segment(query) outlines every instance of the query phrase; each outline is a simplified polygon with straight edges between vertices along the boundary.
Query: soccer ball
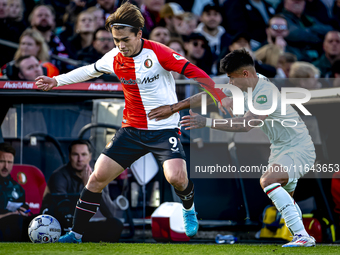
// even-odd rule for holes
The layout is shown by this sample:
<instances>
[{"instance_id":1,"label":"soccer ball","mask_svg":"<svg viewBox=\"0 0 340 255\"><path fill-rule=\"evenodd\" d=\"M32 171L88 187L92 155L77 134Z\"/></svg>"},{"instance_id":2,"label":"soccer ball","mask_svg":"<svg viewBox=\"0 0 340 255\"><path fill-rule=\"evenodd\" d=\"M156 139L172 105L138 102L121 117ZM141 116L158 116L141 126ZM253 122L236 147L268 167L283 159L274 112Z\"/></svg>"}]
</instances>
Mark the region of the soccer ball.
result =
<instances>
[{"instance_id":1,"label":"soccer ball","mask_svg":"<svg viewBox=\"0 0 340 255\"><path fill-rule=\"evenodd\" d=\"M36 217L30 222L28 229L28 233L30 240L34 243L53 243L58 241L61 234L61 228L60 224L57 219L52 216L44 214Z\"/></svg>"}]
</instances>

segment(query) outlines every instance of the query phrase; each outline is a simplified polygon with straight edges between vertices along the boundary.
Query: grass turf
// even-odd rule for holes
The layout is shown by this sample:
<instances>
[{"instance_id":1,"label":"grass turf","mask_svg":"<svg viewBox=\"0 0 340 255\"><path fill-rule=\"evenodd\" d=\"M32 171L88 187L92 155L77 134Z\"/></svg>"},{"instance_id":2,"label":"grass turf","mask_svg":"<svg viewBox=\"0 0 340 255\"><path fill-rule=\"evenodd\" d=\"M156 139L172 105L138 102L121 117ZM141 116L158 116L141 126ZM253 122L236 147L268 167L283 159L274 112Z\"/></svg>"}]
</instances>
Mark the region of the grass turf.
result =
<instances>
[{"instance_id":1,"label":"grass turf","mask_svg":"<svg viewBox=\"0 0 340 255\"><path fill-rule=\"evenodd\" d=\"M127 243L119 243L115 244L107 243L93 243L71 244L62 244L58 243L48 244L18 243L0 243L0 254L12 255L17 254L33 254L37 255L66 254L79 254L83 255L112 254L172 254L190 255L205 254L211 254L215 255L220 254L280 254L297 254L301 255L306 254L340 254L340 246L336 245L317 245L316 247L302 248L282 248L281 245L256 245L242 244L226 245L204 244L151 244L135 243L131 244Z\"/></svg>"}]
</instances>

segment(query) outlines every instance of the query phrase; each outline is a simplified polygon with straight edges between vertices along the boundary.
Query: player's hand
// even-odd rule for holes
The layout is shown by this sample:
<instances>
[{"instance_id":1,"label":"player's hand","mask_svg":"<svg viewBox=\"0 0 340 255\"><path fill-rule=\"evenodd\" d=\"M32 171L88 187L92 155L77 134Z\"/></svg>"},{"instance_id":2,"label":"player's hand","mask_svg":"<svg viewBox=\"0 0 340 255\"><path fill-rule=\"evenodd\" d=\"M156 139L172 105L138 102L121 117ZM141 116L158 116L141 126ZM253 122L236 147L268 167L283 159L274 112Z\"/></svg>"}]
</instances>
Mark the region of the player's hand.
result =
<instances>
[{"instance_id":1,"label":"player's hand","mask_svg":"<svg viewBox=\"0 0 340 255\"><path fill-rule=\"evenodd\" d=\"M187 130L188 130L201 128L206 127L206 118L196 113L195 113L190 109L189 111L190 115L187 115L182 117L182 121L180 121L181 126L187 127L184 129Z\"/></svg>"},{"instance_id":2,"label":"player's hand","mask_svg":"<svg viewBox=\"0 0 340 255\"><path fill-rule=\"evenodd\" d=\"M50 78L46 76L40 76L35 79L36 80L36 84L38 88L44 91L47 91L52 89L52 88L57 86L57 82L55 78Z\"/></svg>"},{"instance_id":3,"label":"player's hand","mask_svg":"<svg viewBox=\"0 0 340 255\"><path fill-rule=\"evenodd\" d=\"M173 113L171 109L170 105L164 105L151 110L148 115L148 116L150 120L155 119L157 121L164 119L166 119L170 117Z\"/></svg>"},{"instance_id":4,"label":"player's hand","mask_svg":"<svg viewBox=\"0 0 340 255\"><path fill-rule=\"evenodd\" d=\"M229 113L232 116L230 117L234 117L232 110L233 103L233 99L229 97L226 97L221 100L222 104L219 101L218 104L218 108L225 114L227 114L225 110L223 109L226 109Z\"/></svg>"}]
</instances>

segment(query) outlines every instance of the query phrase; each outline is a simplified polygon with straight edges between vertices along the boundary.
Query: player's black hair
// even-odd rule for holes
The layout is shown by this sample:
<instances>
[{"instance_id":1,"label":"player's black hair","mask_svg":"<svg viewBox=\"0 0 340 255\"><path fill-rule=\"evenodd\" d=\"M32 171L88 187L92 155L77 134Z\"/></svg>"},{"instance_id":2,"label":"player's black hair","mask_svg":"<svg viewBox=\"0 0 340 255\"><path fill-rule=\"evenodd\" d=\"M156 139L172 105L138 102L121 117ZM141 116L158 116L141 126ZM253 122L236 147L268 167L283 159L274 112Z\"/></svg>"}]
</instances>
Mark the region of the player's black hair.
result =
<instances>
[{"instance_id":1,"label":"player's black hair","mask_svg":"<svg viewBox=\"0 0 340 255\"><path fill-rule=\"evenodd\" d=\"M7 143L0 143L0 151L2 152L11 153L14 157L16 153L16 152L14 148L12 146Z\"/></svg>"},{"instance_id":2,"label":"player's black hair","mask_svg":"<svg viewBox=\"0 0 340 255\"><path fill-rule=\"evenodd\" d=\"M68 148L69 155L70 153L71 155L72 148L73 146L78 144L83 145L87 145L89 152L92 153L91 149L91 145L88 141L80 139L72 141Z\"/></svg>"},{"instance_id":3,"label":"player's black hair","mask_svg":"<svg viewBox=\"0 0 340 255\"><path fill-rule=\"evenodd\" d=\"M235 50L225 56L220 62L220 71L223 73L228 73L226 74L232 73L243 67L249 66L253 66L254 68L254 63L253 59L247 51L243 48L244 49Z\"/></svg>"}]
</instances>

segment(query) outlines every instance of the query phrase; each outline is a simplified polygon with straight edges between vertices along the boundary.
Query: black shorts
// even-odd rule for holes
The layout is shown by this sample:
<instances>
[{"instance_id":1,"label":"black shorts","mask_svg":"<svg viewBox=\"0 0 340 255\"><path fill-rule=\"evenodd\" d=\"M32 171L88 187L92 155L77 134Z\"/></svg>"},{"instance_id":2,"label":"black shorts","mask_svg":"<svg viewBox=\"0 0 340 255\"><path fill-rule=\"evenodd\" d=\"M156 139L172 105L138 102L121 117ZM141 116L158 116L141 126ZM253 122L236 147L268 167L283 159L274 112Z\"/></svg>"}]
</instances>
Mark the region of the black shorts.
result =
<instances>
[{"instance_id":1,"label":"black shorts","mask_svg":"<svg viewBox=\"0 0 340 255\"><path fill-rule=\"evenodd\" d=\"M102 153L114 160L124 168L128 167L135 161L145 154L152 152L157 161L163 165L164 161L175 158L180 158L185 160L185 154L179 138L178 129L148 130L142 130L130 127L119 129L115 135L102 151Z\"/></svg>"}]
</instances>

